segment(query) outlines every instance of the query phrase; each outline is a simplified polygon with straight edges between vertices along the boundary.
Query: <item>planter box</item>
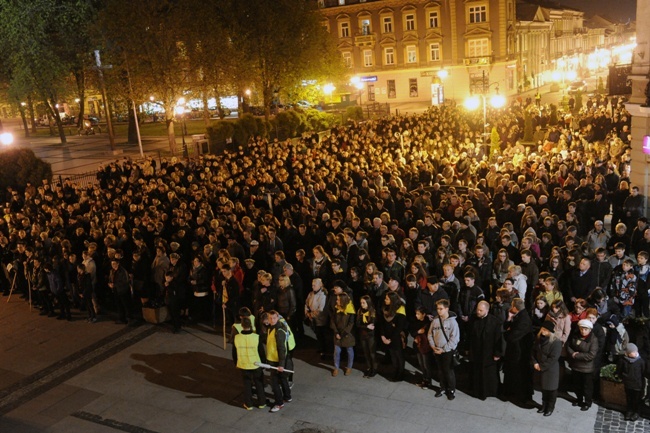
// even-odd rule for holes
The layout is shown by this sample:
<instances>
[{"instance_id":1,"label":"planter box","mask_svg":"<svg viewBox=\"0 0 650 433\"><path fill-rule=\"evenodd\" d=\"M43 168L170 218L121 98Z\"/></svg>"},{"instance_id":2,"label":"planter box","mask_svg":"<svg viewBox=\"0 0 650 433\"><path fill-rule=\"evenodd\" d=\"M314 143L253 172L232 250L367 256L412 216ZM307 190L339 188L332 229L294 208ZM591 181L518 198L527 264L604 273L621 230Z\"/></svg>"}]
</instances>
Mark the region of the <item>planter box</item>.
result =
<instances>
[{"instance_id":1,"label":"planter box","mask_svg":"<svg viewBox=\"0 0 650 433\"><path fill-rule=\"evenodd\" d=\"M600 393L604 406L617 410L625 411L626 407L626 399L624 387L622 383L614 382L601 378L600 381Z\"/></svg>"},{"instance_id":2,"label":"planter box","mask_svg":"<svg viewBox=\"0 0 650 433\"><path fill-rule=\"evenodd\" d=\"M143 307L142 310L144 320L149 323L156 324L163 323L168 320L169 314L167 306L163 306L158 308L147 308Z\"/></svg>"}]
</instances>

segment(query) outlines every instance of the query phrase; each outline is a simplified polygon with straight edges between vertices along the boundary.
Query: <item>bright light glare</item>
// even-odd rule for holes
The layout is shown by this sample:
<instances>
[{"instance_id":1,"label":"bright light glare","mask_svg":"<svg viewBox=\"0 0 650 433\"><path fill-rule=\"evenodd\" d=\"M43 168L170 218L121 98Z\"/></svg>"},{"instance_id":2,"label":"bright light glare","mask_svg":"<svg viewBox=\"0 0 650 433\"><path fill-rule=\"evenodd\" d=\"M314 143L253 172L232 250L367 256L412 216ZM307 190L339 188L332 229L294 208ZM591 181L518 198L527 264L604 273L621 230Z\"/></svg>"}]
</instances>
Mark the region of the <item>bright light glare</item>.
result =
<instances>
[{"instance_id":1,"label":"bright light glare","mask_svg":"<svg viewBox=\"0 0 650 433\"><path fill-rule=\"evenodd\" d=\"M499 108L503 107L506 103L506 98L502 95L493 95L490 99L490 105L495 108Z\"/></svg>"},{"instance_id":2,"label":"bright light glare","mask_svg":"<svg viewBox=\"0 0 650 433\"><path fill-rule=\"evenodd\" d=\"M186 101L184 97L182 97L178 99L177 105L181 106L184 105L185 105Z\"/></svg>"},{"instance_id":3,"label":"bright light glare","mask_svg":"<svg viewBox=\"0 0 650 433\"><path fill-rule=\"evenodd\" d=\"M181 115L185 112L185 108L182 106L176 106L175 109L175 114L177 115Z\"/></svg>"},{"instance_id":4,"label":"bright light glare","mask_svg":"<svg viewBox=\"0 0 650 433\"><path fill-rule=\"evenodd\" d=\"M465 107L469 110L473 110L477 109L480 105L481 102L479 97L475 96L474 96L467 98L464 103Z\"/></svg>"},{"instance_id":5,"label":"bright light glare","mask_svg":"<svg viewBox=\"0 0 650 433\"><path fill-rule=\"evenodd\" d=\"M444 79L448 77L448 71L444 69L442 69L437 72L437 76L441 79Z\"/></svg>"},{"instance_id":6,"label":"bright light glare","mask_svg":"<svg viewBox=\"0 0 650 433\"><path fill-rule=\"evenodd\" d=\"M14 139L13 134L6 132L1 134L0 135L0 142L1 144L6 146L11 145L14 141Z\"/></svg>"},{"instance_id":7,"label":"bright light glare","mask_svg":"<svg viewBox=\"0 0 650 433\"><path fill-rule=\"evenodd\" d=\"M251 95L251 91L250 89L246 89L245 92L246 95L249 96Z\"/></svg>"},{"instance_id":8,"label":"bright light glare","mask_svg":"<svg viewBox=\"0 0 650 433\"><path fill-rule=\"evenodd\" d=\"M329 95L330 94L335 90L335 86L333 84L329 83L323 86L323 91L324 93Z\"/></svg>"},{"instance_id":9,"label":"bright light glare","mask_svg":"<svg viewBox=\"0 0 650 433\"><path fill-rule=\"evenodd\" d=\"M569 71L568 71L566 76L569 81L573 81L577 79L577 72L573 70Z\"/></svg>"},{"instance_id":10,"label":"bright light glare","mask_svg":"<svg viewBox=\"0 0 650 433\"><path fill-rule=\"evenodd\" d=\"M562 74L561 72L556 70L557 71L553 71L551 75L554 82L555 81L560 81L562 78Z\"/></svg>"}]
</instances>

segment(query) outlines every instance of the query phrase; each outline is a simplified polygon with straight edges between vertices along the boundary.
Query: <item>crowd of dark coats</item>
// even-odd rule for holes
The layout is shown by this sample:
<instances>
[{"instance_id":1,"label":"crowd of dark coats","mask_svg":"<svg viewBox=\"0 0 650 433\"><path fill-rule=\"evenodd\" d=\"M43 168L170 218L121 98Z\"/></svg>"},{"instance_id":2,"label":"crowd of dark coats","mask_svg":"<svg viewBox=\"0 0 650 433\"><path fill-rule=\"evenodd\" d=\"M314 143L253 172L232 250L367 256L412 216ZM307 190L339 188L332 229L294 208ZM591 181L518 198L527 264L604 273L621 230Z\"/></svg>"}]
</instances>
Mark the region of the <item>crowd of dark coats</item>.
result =
<instances>
[{"instance_id":1,"label":"crowd of dark coats","mask_svg":"<svg viewBox=\"0 0 650 433\"><path fill-rule=\"evenodd\" d=\"M500 142L481 136L483 118L451 105L431 108L427 113L353 123L286 142L256 138L234 150L188 162L177 160L118 161L99 168L96 183L81 186L69 180L6 190L0 220L0 287L31 299L45 315L71 320L76 308L92 323L109 310L117 311L117 320L126 323L139 317L141 308L168 304L174 331L188 323L220 321L223 303L227 322L236 322L244 306L259 320L261 313L276 310L286 319L301 346L310 327L317 335L319 353L328 356L339 342L334 336L351 335L344 347L372 339L376 344L364 345L367 378L376 374L375 351L390 354L393 380L404 379L404 351L421 354L422 387L432 386L430 345L425 337L437 316L437 300L448 299L450 316L458 322L460 333L457 348L464 360L487 369L471 379L470 392L480 398L501 394L530 401L540 348L550 338L561 342L556 362L562 383L567 362L578 381L577 404L586 409L599 394L597 373L602 365L616 363L625 378L636 348L638 363L650 355L643 318L650 317L648 287L650 226L645 216L645 199L630 181L630 116L618 98L595 97L579 112L567 113L517 100L505 111L488 112L488 121ZM527 111L533 119L534 142L522 143ZM628 383L643 397L643 372ZM349 327L339 319L341 314L355 315ZM545 399L544 413L552 412Z\"/></svg>"}]
</instances>

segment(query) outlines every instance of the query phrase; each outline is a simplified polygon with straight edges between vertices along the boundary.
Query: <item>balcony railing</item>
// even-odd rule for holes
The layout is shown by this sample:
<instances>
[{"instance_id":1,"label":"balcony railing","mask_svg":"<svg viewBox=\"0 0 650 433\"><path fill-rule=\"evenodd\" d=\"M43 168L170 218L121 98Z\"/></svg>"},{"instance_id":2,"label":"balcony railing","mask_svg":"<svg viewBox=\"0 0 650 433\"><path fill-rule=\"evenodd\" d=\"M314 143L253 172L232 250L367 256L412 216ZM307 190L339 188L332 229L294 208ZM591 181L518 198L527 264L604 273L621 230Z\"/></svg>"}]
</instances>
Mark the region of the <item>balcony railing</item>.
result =
<instances>
[{"instance_id":1,"label":"balcony railing","mask_svg":"<svg viewBox=\"0 0 650 433\"><path fill-rule=\"evenodd\" d=\"M488 65L492 63L492 56L480 56L478 57L468 57L464 58L464 63L466 66L477 65Z\"/></svg>"},{"instance_id":2,"label":"balcony railing","mask_svg":"<svg viewBox=\"0 0 650 433\"><path fill-rule=\"evenodd\" d=\"M369 46L373 46L376 42L376 34L372 33L369 33L365 34L359 34L355 35L355 39L354 40L355 46L362 47Z\"/></svg>"}]
</instances>

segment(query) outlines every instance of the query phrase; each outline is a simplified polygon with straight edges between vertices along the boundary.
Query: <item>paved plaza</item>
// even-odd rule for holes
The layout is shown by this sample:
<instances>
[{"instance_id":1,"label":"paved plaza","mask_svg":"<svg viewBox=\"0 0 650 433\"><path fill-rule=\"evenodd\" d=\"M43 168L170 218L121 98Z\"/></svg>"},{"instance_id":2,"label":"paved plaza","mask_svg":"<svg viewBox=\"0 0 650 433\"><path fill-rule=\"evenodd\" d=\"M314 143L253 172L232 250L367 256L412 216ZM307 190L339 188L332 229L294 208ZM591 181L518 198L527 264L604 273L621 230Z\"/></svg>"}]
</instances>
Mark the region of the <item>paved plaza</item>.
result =
<instances>
[{"instance_id":1,"label":"paved plaza","mask_svg":"<svg viewBox=\"0 0 650 433\"><path fill-rule=\"evenodd\" d=\"M14 296L10 303L0 299L0 416L0 432L22 433L53 432L115 433L119 432L150 433L259 432L272 433L313 432L333 433L404 432L517 432L641 432L650 429L648 421L622 422L620 414L594 406L587 412L581 412L561 397L552 417L543 417L533 409L524 409L495 398L479 401L462 392L467 382L461 375L461 390L454 401L433 397L434 392L415 387L416 376L408 375L409 382L393 383L380 376L365 380L361 374L362 362L358 362L351 376L330 377L330 362L321 361L308 339L304 349L296 350L294 400L275 415L260 409L249 412L242 408L242 387L240 377L231 360L231 347L222 350L222 337L207 327L193 327L174 335L165 325L143 325L134 327L115 324L107 315L95 324L88 324L78 312L71 323L41 316ZM413 363L407 363L408 370L414 371ZM539 402L541 397L538 391L534 399Z\"/></svg>"}]
</instances>

